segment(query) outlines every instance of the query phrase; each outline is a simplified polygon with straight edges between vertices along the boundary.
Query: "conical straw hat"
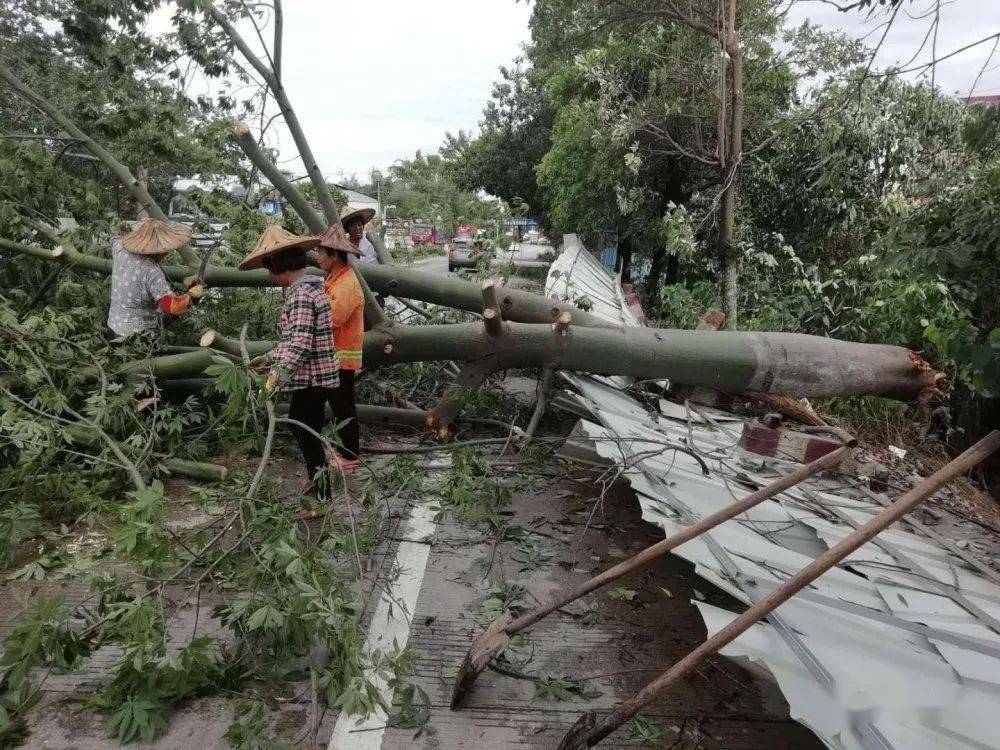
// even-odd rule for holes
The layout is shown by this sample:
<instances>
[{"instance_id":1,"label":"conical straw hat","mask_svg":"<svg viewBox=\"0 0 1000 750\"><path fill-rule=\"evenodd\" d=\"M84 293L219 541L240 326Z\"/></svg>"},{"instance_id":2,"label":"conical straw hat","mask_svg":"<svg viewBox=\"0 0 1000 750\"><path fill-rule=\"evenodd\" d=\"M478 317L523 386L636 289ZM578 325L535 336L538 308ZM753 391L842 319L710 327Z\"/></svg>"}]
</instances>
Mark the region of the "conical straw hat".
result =
<instances>
[{"instance_id":1,"label":"conical straw hat","mask_svg":"<svg viewBox=\"0 0 1000 750\"><path fill-rule=\"evenodd\" d=\"M136 255L162 255L182 247L189 243L191 232L190 228L181 224L173 224L159 219L147 219L131 232L123 237L123 245L126 250Z\"/></svg>"},{"instance_id":2,"label":"conical straw hat","mask_svg":"<svg viewBox=\"0 0 1000 750\"><path fill-rule=\"evenodd\" d=\"M317 237L302 237L289 232L279 225L269 225L262 233L253 251L238 265L241 270L249 270L261 268L263 259L287 250L298 249L307 250L316 246L319 241Z\"/></svg>"},{"instance_id":3,"label":"conical straw hat","mask_svg":"<svg viewBox=\"0 0 1000 750\"><path fill-rule=\"evenodd\" d=\"M342 209L340 215L341 224L346 228L355 217L360 216L366 225L374 217L376 212L370 208L355 208L345 205Z\"/></svg>"},{"instance_id":4,"label":"conical straw hat","mask_svg":"<svg viewBox=\"0 0 1000 750\"><path fill-rule=\"evenodd\" d=\"M318 247L327 248L334 250L338 250L353 254L360 257L361 252L351 244L345 233L344 228L339 224L334 224L325 232L317 237L318 241Z\"/></svg>"}]
</instances>

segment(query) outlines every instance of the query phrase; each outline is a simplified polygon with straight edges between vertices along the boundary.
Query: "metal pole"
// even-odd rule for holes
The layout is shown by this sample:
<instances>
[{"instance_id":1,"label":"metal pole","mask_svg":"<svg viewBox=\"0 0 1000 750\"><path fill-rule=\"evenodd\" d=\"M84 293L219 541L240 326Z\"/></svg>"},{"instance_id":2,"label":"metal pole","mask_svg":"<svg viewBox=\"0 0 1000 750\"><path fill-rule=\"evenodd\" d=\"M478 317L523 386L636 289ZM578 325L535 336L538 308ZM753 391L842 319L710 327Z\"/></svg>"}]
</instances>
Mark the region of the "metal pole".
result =
<instances>
[{"instance_id":1,"label":"metal pole","mask_svg":"<svg viewBox=\"0 0 1000 750\"><path fill-rule=\"evenodd\" d=\"M633 717L661 692L674 685L696 668L702 661L728 644L847 556L874 538L939 489L980 463L1000 447L1000 432L994 431L988 435L898 499L853 533L843 539L779 587L775 589L645 687L633 698L621 704L603 720L596 721L593 712L584 715L563 739L558 750L577 750L595 745Z\"/></svg>"}]
</instances>

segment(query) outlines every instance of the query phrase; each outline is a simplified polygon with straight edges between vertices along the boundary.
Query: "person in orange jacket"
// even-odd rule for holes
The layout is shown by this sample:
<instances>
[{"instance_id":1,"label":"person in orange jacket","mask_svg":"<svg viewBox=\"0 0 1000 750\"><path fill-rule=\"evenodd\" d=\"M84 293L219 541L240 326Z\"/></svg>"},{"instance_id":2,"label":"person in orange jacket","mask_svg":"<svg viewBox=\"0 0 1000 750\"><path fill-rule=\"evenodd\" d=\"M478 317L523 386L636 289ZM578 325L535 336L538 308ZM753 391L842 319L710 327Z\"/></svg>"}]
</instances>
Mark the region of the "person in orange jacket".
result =
<instances>
[{"instance_id":1,"label":"person in orange jacket","mask_svg":"<svg viewBox=\"0 0 1000 750\"><path fill-rule=\"evenodd\" d=\"M359 429L355 396L355 375L362 365L362 352L364 332L364 298L360 283L349 261L349 253L360 257L360 251L351 244L340 224L335 224L321 236L315 254L318 265L325 272L324 291L332 311L332 324L339 365L339 386L333 390L329 403L333 411L336 425L342 448L328 457L331 463L342 470L349 470L358 466L359 440Z\"/></svg>"}]
</instances>

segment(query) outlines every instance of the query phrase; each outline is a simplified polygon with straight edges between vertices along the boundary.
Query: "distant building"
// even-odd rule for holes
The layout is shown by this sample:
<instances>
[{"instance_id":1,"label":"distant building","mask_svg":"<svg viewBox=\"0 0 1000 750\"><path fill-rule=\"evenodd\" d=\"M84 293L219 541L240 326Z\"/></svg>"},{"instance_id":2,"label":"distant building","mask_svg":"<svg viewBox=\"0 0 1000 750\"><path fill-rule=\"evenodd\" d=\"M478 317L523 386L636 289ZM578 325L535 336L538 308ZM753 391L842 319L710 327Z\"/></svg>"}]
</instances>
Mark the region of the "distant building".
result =
<instances>
[{"instance_id":1,"label":"distant building","mask_svg":"<svg viewBox=\"0 0 1000 750\"><path fill-rule=\"evenodd\" d=\"M349 206L356 209L369 208L375 212L377 217L381 215L381 207L377 199L349 188L340 185L336 185L344 194Z\"/></svg>"},{"instance_id":2,"label":"distant building","mask_svg":"<svg viewBox=\"0 0 1000 750\"><path fill-rule=\"evenodd\" d=\"M190 178L176 178L173 182L168 210L168 216L180 218L186 217L195 218L200 215L195 203L187 196L196 191L209 193L219 190L224 191L233 202L238 201L247 197L247 190L236 177L228 176L210 180L202 179L198 174ZM260 196L258 207L261 212L269 216L276 216L282 214L285 207L285 201L282 195L266 180L258 176L253 185L252 194ZM380 206L377 199L354 190L337 185L346 198L349 206L355 209L369 208L376 212L376 216L380 216ZM292 183L304 180L285 173ZM320 211L320 207L314 203L315 210Z\"/></svg>"},{"instance_id":3,"label":"distant building","mask_svg":"<svg viewBox=\"0 0 1000 750\"><path fill-rule=\"evenodd\" d=\"M968 104L981 104L989 106L995 106L1000 105L1000 94L990 94L986 95L977 95L966 97L964 101Z\"/></svg>"}]
</instances>

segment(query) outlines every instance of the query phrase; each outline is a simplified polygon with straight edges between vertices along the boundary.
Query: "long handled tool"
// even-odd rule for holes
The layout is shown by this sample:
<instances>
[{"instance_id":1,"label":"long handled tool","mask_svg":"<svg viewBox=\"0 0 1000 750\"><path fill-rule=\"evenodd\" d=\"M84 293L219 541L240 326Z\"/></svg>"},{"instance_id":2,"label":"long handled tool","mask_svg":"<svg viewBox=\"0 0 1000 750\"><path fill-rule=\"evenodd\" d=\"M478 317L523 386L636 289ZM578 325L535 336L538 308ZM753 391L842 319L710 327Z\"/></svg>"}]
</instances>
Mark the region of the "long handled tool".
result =
<instances>
[{"instance_id":1,"label":"long handled tool","mask_svg":"<svg viewBox=\"0 0 1000 750\"><path fill-rule=\"evenodd\" d=\"M818 472L837 465L849 455L850 447L844 446L833 451L754 492L737 502L705 518L670 537L648 547L631 558L590 579L568 593L513 620L503 617L496 620L474 639L457 676L452 695L451 709L458 708L479 675L497 653L508 644L510 636L529 627L558 609L603 586L651 563L682 544L745 512L771 497L798 484Z\"/></svg>"},{"instance_id":2,"label":"long handled tool","mask_svg":"<svg viewBox=\"0 0 1000 750\"><path fill-rule=\"evenodd\" d=\"M199 300L204 296L206 289L206 283L205 278L211 257L219 247L220 242L216 241L208 249L202 259L198 270L195 275L186 277L183 281L189 293L194 299Z\"/></svg>"},{"instance_id":3,"label":"long handled tool","mask_svg":"<svg viewBox=\"0 0 1000 750\"><path fill-rule=\"evenodd\" d=\"M994 431L898 499L781 585L776 588L646 686L633 698L621 704L611 713L599 721L595 712L585 713L567 734L559 746L559 750L578 750L594 746L635 715L661 692L674 685L691 672L707 657L717 652L837 564L847 556L871 540L938 490L980 463L1000 447L1000 432Z\"/></svg>"}]
</instances>

